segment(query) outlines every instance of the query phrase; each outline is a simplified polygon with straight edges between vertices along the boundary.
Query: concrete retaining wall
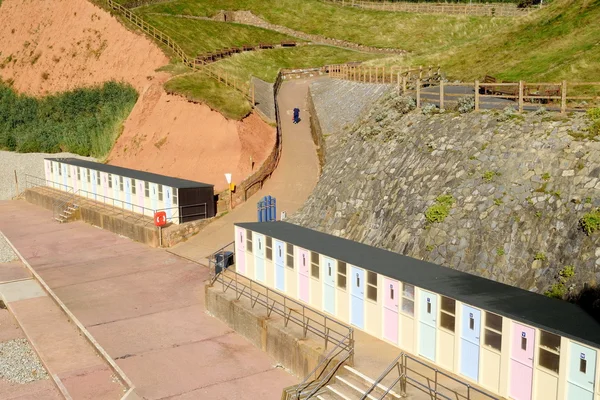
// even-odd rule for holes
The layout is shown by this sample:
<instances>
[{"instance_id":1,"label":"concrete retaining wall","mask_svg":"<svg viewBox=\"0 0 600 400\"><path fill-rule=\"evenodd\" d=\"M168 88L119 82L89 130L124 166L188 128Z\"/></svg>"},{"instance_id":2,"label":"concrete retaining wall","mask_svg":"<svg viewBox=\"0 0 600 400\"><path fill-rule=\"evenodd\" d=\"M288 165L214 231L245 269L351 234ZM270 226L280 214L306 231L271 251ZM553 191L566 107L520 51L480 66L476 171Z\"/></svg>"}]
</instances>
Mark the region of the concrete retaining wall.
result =
<instances>
[{"instance_id":1,"label":"concrete retaining wall","mask_svg":"<svg viewBox=\"0 0 600 400\"><path fill-rule=\"evenodd\" d=\"M309 86L309 89L307 98L308 114L309 112L311 134L314 142L317 148L317 153L319 161L319 174L320 174L325 164L325 142L322 131L317 112L313 101Z\"/></svg>"},{"instance_id":2,"label":"concrete retaining wall","mask_svg":"<svg viewBox=\"0 0 600 400\"><path fill-rule=\"evenodd\" d=\"M327 353L322 342L318 343L310 339L300 339L302 334L301 328L294 326L290 323L288 327L284 327L283 318L272 314L271 318L267 318L265 308L258 304L254 310L250 307L248 299L236 300L232 291L224 293L218 284L214 287L205 286L205 297L206 309L215 317L221 320L237 332L245 337L252 343L275 359L281 365L299 378L304 379L320 362L324 357L323 353Z\"/></svg>"}]
</instances>

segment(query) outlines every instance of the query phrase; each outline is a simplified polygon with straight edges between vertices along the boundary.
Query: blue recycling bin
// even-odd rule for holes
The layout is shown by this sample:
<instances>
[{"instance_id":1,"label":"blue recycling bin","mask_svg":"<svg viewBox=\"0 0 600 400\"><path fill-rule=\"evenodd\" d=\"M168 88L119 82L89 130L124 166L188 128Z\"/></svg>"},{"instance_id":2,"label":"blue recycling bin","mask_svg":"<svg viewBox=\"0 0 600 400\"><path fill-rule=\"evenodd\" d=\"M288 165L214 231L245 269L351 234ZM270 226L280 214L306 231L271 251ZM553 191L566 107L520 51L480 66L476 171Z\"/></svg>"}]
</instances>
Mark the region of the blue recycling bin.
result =
<instances>
[{"instance_id":1,"label":"blue recycling bin","mask_svg":"<svg viewBox=\"0 0 600 400\"><path fill-rule=\"evenodd\" d=\"M215 267L215 274L219 274L223 270L234 264L234 253L230 251L226 251L221 253L217 253L214 257Z\"/></svg>"}]
</instances>

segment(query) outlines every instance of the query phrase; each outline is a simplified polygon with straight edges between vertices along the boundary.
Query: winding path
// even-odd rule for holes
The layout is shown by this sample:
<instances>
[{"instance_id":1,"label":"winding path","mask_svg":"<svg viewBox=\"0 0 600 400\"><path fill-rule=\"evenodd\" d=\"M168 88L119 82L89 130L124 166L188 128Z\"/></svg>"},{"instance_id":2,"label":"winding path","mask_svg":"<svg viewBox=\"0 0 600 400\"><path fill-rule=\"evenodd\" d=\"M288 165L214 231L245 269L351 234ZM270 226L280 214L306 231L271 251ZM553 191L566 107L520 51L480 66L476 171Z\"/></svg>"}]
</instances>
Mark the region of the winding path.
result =
<instances>
[{"instance_id":1,"label":"winding path","mask_svg":"<svg viewBox=\"0 0 600 400\"><path fill-rule=\"evenodd\" d=\"M266 195L276 196L277 204L278 220L282 210L289 215L301 207L313 190L317 183L319 170L316 149L311 135L306 102L310 80L304 80L294 80L283 83L280 89L278 99L282 122L282 153L278 166L262 188L246 202L224 216L214 221L198 234L187 241L176 245L171 251L175 254L204 263L206 257L233 240L233 224L239 222L256 221L256 201ZM298 124L292 124L293 107L300 107L302 121Z\"/></svg>"}]
</instances>

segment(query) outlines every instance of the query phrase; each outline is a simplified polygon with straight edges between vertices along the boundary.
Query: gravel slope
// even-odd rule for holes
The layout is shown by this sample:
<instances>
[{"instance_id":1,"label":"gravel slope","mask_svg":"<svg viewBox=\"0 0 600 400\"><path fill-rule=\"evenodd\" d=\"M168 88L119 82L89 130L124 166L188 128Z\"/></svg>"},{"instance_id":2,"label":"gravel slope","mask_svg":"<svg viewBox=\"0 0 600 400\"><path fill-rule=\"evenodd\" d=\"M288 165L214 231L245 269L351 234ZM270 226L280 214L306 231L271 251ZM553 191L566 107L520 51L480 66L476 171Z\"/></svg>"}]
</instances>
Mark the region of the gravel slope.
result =
<instances>
[{"instance_id":1,"label":"gravel slope","mask_svg":"<svg viewBox=\"0 0 600 400\"><path fill-rule=\"evenodd\" d=\"M16 339L0 343L0 377L12 382L23 384L42 379L47 379L48 375L37 356L26 339Z\"/></svg>"},{"instance_id":2,"label":"gravel slope","mask_svg":"<svg viewBox=\"0 0 600 400\"><path fill-rule=\"evenodd\" d=\"M44 177L44 170L43 159L46 157L73 157L95 161L93 158L83 157L69 153L58 153L54 154L38 153L17 153L5 151L0 151L0 200L8 200L12 198L16 195L15 180L14 172L16 169L19 182L19 190L22 191L25 187L25 176L26 174L42 178Z\"/></svg>"},{"instance_id":3,"label":"gravel slope","mask_svg":"<svg viewBox=\"0 0 600 400\"><path fill-rule=\"evenodd\" d=\"M9 262L17 259L17 256L9 245L5 240L3 235L0 234L0 264L3 263Z\"/></svg>"}]
</instances>

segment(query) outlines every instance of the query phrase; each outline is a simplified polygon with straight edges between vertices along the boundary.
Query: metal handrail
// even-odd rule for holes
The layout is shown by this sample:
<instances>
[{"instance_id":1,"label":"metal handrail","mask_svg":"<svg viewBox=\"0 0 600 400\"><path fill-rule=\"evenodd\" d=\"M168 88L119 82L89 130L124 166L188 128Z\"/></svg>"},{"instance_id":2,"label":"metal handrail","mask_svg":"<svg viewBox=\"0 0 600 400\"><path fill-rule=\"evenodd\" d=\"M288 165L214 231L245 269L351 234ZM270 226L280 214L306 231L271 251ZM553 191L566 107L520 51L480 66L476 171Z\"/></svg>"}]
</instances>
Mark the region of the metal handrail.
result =
<instances>
[{"instance_id":1,"label":"metal handrail","mask_svg":"<svg viewBox=\"0 0 600 400\"><path fill-rule=\"evenodd\" d=\"M399 363L402 360L405 353L401 353L380 375L374 382L369 389L365 392L361 398L361 400L367 399L372 392L378 387L385 378ZM394 385L391 385L388 389L383 397L388 394L391 389ZM400 378L402 377L402 373L400 373Z\"/></svg>"},{"instance_id":2,"label":"metal handrail","mask_svg":"<svg viewBox=\"0 0 600 400\"><path fill-rule=\"evenodd\" d=\"M346 355L344 359L340 360L336 366L332 369L330 371L313 389L306 397L308 399L312 398L317 392L330 382L330 381L335 375L339 369L348 359L352 357L354 350L352 350ZM297 399L300 397L296 397Z\"/></svg>"},{"instance_id":3,"label":"metal handrail","mask_svg":"<svg viewBox=\"0 0 600 400\"><path fill-rule=\"evenodd\" d=\"M267 316L269 316L274 312L283 317L286 328L290 321L302 327L304 338L309 332L325 340L325 348L327 348L329 342L336 343L342 338L349 336L337 331L335 327L349 330L348 331L350 339L342 343L341 347L345 348L349 351L354 348L353 330L354 329L326 315L269 288L259 283L249 280L249 285L246 285L238 280L239 273L229 270L227 272L218 274L215 280L222 283L224 293L230 288L235 289L238 301L243 296L250 299L252 308L257 304L264 305L267 309ZM307 311L323 318L323 323L307 315ZM260 287L266 293L262 293L252 287ZM283 297L283 303L277 300L278 297ZM234 278L227 276L227 274L233 274ZM298 314L297 318L294 313Z\"/></svg>"}]
</instances>

